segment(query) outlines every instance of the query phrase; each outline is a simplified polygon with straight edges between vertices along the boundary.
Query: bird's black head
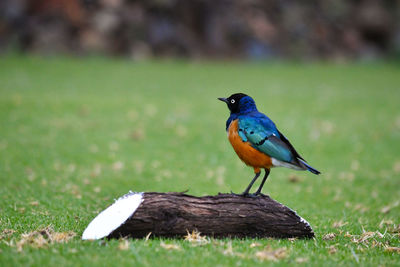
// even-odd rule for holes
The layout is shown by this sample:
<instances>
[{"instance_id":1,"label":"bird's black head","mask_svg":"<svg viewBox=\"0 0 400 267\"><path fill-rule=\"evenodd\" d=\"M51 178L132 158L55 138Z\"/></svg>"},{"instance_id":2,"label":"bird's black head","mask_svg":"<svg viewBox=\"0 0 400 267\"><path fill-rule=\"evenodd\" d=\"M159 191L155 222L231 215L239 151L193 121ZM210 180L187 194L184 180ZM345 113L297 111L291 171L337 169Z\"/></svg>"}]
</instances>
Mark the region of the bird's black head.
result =
<instances>
[{"instance_id":1,"label":"bird's black head","mask_svg":"<svg viewBox=\"0 0 400 267\"><path fill-rule=\"evenodd\" d=\"M236 93L227 98L217 98L220 100L226 103L231 113L238 113L248 111L256 110L256 108L254 100L249 96L245 94L241 93Z\"/></svg>"},{"instance_id":2,"label":"bird's black head","mask_svg":"<svg viewBox=\"0 0 400 267\"><path fill-rule=\"evenodd\" d=\"M241 93L236 93L227 98L217 98L220 100L226 103L229 109L232 113L236 113L239 112L239 106L240 100L248 95Z\"/></svg>"}]
</instances>

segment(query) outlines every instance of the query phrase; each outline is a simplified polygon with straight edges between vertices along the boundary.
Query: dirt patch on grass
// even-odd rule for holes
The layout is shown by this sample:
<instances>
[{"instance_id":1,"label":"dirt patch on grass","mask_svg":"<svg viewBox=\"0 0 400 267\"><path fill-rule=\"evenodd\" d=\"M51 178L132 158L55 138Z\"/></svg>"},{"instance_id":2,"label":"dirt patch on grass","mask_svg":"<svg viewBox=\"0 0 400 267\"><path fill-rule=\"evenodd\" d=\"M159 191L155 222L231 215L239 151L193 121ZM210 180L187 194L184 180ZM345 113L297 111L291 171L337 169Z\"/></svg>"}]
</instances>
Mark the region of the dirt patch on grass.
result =
<instances>
[{"instance_id":1,"label":"dirt patch on grass","mask_svg":"<svg viewBox=\"0 0 400 267\"><path fill-rule=\"evenodd\" d=\"M76 233L71 231L67 232L55 232L51 226L38 230L27 233L21 235L20 241L17 241L16 246L18 251L22 251L24 247L28 246L36 248L41 248L46 247L50 244L59 243L65 243L72 239L72 238L76 236Z\"/></svg>"}]
</instances>

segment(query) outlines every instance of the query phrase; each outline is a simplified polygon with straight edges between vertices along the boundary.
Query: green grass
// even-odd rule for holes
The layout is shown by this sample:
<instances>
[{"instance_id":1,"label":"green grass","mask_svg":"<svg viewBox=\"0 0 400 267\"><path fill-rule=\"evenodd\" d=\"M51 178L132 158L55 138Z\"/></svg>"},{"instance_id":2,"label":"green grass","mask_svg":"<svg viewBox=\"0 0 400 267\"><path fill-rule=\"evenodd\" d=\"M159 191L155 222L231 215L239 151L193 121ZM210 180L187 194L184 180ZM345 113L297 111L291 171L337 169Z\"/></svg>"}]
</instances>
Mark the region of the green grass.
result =
<instances>
[{"instance_id":1,"label":"green grass","mask_svg":"<svg viewBox=\"0 0 400 267\"><path fill-rule=\"evenodd\" d=\"M0 230L11 229L14 233L0 237L0 265L79 265L184 266L265 265L268 261L262 261L254 255L265 247L286 248L286 255L272 264L294 264L302 257L307 265L351 265L356 264L393 266L399 264L400 254L386 251L385 246L400 247L399 235L393 232L394 224L400 224L400 81L399 67L383 63L346 65L276 63L272 64L223 62L218 63L154 62L135 62L93 58L87 59L19 57L11 56L0 59ZM229 110L215 98L227 96L235 92L244 92L254 97L260 110L270 116L303 156L324 174L319 176L285 169L273 169L263 191L273 198L294 209L312 225L317 237L313 240L234 239L214 240L201 246L193 246L187 241L166 239L130 240L127 250L120 250L120 240L85 242L80 240L80 235L96 214L128 191L185 191L198 196L231 191L240 192L247 186L253 174L251 169L243 165L234 153L226 137L225 128ZM50 225L58 232L74 231L77 236L65 244L51 244L41 248L26 246L19 252L16 246L22 235ZM361 235L364 231L379 231L384 237L375 236L363 243L352 242L346 234ZM163 243L179 245L180 250L168 250L162 247ZM331 240L322 239L329 232L337 235ZM340 227L333 227L338 220L346 224ZM297 176L298 182L291 182L289 177ZM251 248L254 241L262 245ZM337 253L329 253L333 245ZM381 224L384 219L393 223ZM387 213L381 209L388 206ZM228 253L231 244L233 253Z\"/></svg>"}]
</instances>

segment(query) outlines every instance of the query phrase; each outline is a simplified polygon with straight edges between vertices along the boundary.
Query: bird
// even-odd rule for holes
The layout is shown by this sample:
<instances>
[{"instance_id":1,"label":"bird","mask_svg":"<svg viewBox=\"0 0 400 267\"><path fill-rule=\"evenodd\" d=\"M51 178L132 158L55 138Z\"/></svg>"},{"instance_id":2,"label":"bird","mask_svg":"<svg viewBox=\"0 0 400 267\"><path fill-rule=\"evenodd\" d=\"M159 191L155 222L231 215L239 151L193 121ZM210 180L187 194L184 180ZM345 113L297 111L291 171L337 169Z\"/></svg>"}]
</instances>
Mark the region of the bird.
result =
<instances>
[{"instance_id":1,"label":"bird","mask_svg":"<svg viewBox=\"0 0 400 267\"><path fill-rule=\"evenodd\" d=\"M254 168L255 176L242 194L234 194L244 196L251 196L255 197L261 195L262 188L270 173L271 167L284 167L296 170L307 170L314 174L319 175L319 171L308 164L304 158L300 156L288 139L278 130L274 122L264 114L258 111L254 99L243 93L236 93L227 98L217 98L226 103L230 111L230 115L226 123L226 129L229 141L239 158L247 165ZM261 173L261 169L265 169L265 174L257 191L253 194L249 193L251 188Z\"/></svg>"}]
</instances>

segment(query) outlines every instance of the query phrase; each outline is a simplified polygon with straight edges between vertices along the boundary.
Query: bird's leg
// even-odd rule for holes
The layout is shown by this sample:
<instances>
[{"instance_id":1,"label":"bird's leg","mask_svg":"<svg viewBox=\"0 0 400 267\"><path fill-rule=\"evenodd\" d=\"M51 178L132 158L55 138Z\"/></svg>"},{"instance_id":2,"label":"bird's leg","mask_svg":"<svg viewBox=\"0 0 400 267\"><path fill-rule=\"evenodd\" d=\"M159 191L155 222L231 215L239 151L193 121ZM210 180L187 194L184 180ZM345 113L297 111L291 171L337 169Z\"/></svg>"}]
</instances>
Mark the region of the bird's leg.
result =
<instances>
[{"instance_id":1,"label":"bird's leg","mask_svg":"<svg viewBox=\"0 0 400 267\"><path fill-rule=\"evenodd\" d=\"M260 176L261 172L257 172L252 180L248 186L242 194L239 195L244 196L248 196L249 194L249 192L252 186L259 176Z\"/></svg>"},{"instance_id":2,"label":"bird's leg","mask_svg":"<svg viewBox=\"0 0 400 267\"><path fill-rule=\"evenodd\" d=\"M263 187L265 182L267 179L270 172L270 171L271 170L266 168L265 170L265 174L261 183L258 189L255 193L254 195L257 195L255 196L262 194L261 191Z\"/></svg>"}]
</instances>

